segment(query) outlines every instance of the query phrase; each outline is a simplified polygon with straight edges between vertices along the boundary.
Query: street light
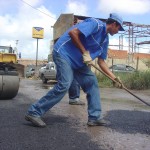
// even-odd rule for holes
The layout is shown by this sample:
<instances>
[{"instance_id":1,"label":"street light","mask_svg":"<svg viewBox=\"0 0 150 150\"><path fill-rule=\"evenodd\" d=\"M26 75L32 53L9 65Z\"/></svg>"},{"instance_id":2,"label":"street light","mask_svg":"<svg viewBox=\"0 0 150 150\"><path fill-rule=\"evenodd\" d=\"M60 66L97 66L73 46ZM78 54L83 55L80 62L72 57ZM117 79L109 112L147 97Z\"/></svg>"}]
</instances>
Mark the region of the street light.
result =
<instances>
[{"instance_id":1,"label":"street light","mask_svg":"<svg viewBox=\"0 0 150 150\"><path fill-rule=\"evenodd\" d=\"M18 51L17 47L19 40L16 40L16 53L18 59Z\"/></svg>"}]
</instances>

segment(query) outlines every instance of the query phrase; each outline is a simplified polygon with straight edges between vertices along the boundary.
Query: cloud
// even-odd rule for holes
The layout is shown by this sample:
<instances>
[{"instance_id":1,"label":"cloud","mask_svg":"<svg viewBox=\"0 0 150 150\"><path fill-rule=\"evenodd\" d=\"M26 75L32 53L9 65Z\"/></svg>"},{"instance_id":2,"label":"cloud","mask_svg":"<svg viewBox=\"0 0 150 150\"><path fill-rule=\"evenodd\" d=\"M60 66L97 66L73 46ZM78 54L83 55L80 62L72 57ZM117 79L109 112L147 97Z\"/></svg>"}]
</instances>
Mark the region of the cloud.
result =
<instances>
[{"instance_id":1,"label":"cloud","mask_svg":"<svg viewBox=\"0 0 150 150\"><path fill-rule=\"evenodd\" d=\"M18 3L18 8L15 13L9 13L9 11L3 15L0 15L0 27L1 25L0 31L1 35L0 40L0 45L6 46L10 46L10 44L13 48L16 47L16 40L19 40L17 46L18 52L21 52L22 56L22 58L28 58L35 59L37 46L36 39L32 39L32 27L43 27L44 29L44 39L40 39L39 42L38 49L38 53L39 59L43 59L47 58L47 56L50 50L50 40L52 40L52 35L53 35L51 26L55 23L56 19L54 18L56 18L55 14L53 14L43 6L41 5L37 7L36 8L45 13L49 15L44 15L44 14L34 9L27 5L23 5L22 3ZM37 5L42 1L35 0L32 1L33 6Z\"/></svg>"},{"instance_id":2,"label":"cloud","mask_svg":"<svg viewBox=\"0 0 150 150\"><path fill-rule=\"evenodd\" d=\"M86 15L84 16L88 15L88 11L87 13L88 9L87 6L82 2L80 0L80 2L76 0L68 0L66 7L66 9L65 13L74 13L76 15L81 15L83 16Z\"/></svg>"},{"instance_id":3,"label":"cloud","mask_svg":"<svg viewBox=\"0 0 150 150\"><path fill-rule=\"evenodd\" d=\"M111 12L116 12L128 14L144 14L150 12L150 1L148 0L99 0L98 8L100 12L106 13L109 14Z\"/></svg>"}]
</instances>

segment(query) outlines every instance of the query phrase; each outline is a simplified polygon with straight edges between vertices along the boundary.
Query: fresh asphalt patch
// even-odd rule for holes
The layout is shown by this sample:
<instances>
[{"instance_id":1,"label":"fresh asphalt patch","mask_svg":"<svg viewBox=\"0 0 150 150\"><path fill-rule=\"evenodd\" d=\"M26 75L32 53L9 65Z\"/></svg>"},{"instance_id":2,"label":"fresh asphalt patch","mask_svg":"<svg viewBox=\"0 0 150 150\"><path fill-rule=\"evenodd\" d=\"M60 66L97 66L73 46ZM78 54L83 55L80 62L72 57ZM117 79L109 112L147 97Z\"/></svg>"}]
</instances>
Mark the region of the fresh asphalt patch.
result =
<instances>
[{"instance_id":1,"label":"fresh asphalt patch","mask_svg":"<svg viewBox=\"0 0 150 150\"><path fill-rule=\"evenodd\" d=\"M138 111L121 110L113 110L108 112L106 117L104 118L107 120L111 122L111 123L108 127L115 130L116 131L124 134L127 133L131 134L135 134L137 133L150 135L150 112Z\"/></svg>"},{"instance_id":2,"label":"fresh asphalt patch","mask_svg":"<svg viewBox=\"0 0 150 150\"><path fill-rule=\"evenodd\" d=\"M25 104L23 105L13 106L11 107L8 105L5 107L0 106L0 120L1 118L0 125L0 150L85 150L83 149L90 150L101 150L101 149L95 142L91 141L90 137L86 134L78 131L78 129L73 126L73 122L70 122L70 119L66 117L56 115L51 112L49 112L45 117L44 115L44 120L47 124L46 128L33 127L30 122L28 122L24 119L24 115L27 109L27 105ZM9 100L4 102L9 103Z\"/></svg>"}]
</instances>

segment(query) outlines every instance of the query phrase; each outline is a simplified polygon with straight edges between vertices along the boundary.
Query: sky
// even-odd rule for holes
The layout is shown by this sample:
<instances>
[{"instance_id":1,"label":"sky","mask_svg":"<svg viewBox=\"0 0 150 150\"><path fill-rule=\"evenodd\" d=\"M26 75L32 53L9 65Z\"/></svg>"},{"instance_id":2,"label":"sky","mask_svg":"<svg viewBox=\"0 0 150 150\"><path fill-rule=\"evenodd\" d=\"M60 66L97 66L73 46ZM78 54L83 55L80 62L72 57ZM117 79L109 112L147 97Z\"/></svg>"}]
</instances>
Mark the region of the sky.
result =
<instances>
[{"instance_id":1,"label":"sky","mask_svg":"<svg viewBox=\"0 0 150 150\"><path fill-rule=\"evenodd\" d=\"M40 27L44 28L44 39L39 39L38 44L38 59L47 59L47 56L50 52L50 42L53 38L53 29L52 27L58 18L62 13L74 13L75 15L90 16L88 17L102 18L107 19L110 13L115 12L122 16L123 20L139 24L143 24L150 25L150 0L0 0L0 7L1 5L0 14L0 45L5 46L12 46L15 50L17 46L18 53L21 53L21 57L25 59L36 59L37 44L37 40L32 37L32 27ZM110 44L118 44L118 37L114 35L114 36L110 38ZM150 53L150 50L146 49L141 51L146 53ZM125 38L124 45L128 45L128 40Z\"/></svg>"}]
</instances>

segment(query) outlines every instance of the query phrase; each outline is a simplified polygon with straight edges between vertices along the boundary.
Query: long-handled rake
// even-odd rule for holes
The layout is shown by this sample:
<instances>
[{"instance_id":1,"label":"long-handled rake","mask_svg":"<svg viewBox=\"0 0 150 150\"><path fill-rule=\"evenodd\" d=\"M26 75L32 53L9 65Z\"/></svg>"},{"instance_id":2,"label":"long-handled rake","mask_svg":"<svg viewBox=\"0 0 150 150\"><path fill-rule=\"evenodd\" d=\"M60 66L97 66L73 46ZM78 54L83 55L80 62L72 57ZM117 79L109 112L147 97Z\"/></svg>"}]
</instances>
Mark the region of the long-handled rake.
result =
<instances>
[{"instance_id":1,"label":"long-handled rake","mask_svg":"<svg viewBox=\"0 0 150 150\"><path fill-rule=\"evenodd\" d=\"M122 88L128 92L142 102L147 105L150 106L150 104L143 100L139 97L133 93L123 85L123 87ZM114 82L118 82L116 81L109 76L99 68L93 64L90 65L92 66L106 76L111 80Z\"/></svg>"}]
</instances>

